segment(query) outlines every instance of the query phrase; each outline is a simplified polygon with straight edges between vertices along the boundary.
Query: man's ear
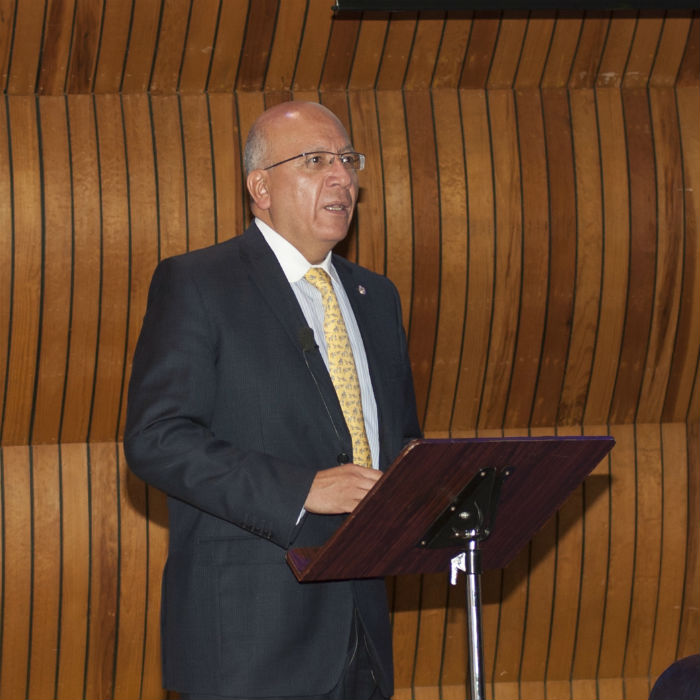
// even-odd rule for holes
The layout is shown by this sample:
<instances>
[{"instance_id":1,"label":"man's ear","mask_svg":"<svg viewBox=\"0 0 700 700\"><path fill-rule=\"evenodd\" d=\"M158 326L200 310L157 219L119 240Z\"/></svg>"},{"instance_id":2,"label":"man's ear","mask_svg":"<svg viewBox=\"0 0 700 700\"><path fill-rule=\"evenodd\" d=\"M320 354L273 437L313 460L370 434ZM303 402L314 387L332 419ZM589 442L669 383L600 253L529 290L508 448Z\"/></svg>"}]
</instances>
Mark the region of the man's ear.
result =
<instances>
[{"instance_id":1,"label":"man's ear","mask_svg":"<svg viewBox=\"0 0 700 700\"><path fill-rule=\"evenodd\" d=\"M262 210L267 210L270 206L269 184L267 174L264 170L259 169L251 171L247 177L246 182L247 188L251 198L256 206Z\"/></svg>"}]
</instances>

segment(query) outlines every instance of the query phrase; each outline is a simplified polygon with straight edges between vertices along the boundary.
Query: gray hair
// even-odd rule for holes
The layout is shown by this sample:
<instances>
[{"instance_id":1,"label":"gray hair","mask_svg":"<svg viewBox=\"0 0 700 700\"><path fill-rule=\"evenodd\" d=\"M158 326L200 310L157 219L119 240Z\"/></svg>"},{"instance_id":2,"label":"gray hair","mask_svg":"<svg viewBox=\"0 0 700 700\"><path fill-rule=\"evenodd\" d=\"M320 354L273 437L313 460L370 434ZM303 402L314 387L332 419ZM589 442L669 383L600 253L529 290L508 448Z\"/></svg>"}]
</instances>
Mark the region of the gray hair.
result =
<instances>
[{"instance_id":1,"label":"gray hair","mask_svg":"<svg viewBox=\"0 0 700 700\"><path fill-rule=\"evenodd\" d=\"M243 157L243 164L246 175L255 170L263 167L267 157L267 141L264 127L257 121L251 129L246 140Z\"/></svg>"}]
</instances>

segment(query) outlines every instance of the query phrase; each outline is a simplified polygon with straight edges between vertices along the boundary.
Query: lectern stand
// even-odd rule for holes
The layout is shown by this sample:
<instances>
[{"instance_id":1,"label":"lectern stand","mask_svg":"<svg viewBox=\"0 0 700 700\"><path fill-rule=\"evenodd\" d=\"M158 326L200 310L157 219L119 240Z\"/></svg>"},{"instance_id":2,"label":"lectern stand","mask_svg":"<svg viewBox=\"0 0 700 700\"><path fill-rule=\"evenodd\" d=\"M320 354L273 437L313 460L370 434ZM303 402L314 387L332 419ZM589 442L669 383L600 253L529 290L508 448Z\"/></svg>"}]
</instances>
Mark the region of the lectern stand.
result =
<instances>
[{"instance_id":1,"label":"lectern stand","mask_svg":"<svg viewBox=\"0 0 700 700\"><path fill-rule=\"evenodd\" d=\"M286 559L299 581L339 580L447 571L453 558L464 555L467 578L467 602L472 700L483 699L483 668L481 634L480 576L483 570L503 568L537 532L611 449L615 441L609 437L484 438L456 440L419 440L411 442L334 535L322 547L291 549Z\"/></svg>"}]
</instances>

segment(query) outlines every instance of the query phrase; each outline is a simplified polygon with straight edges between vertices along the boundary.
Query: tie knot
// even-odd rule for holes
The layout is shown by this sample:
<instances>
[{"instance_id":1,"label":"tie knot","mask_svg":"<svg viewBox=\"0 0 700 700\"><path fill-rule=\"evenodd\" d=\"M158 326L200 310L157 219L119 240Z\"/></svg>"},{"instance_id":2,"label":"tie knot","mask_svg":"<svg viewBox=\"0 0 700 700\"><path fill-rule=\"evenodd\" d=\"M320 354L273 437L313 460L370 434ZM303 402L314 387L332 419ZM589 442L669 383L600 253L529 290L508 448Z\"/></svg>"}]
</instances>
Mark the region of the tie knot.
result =
<instances>
[{"instance_id":1,"label":"tie knot","mask_svg":"<svg viewBox=\"0 0 700 700\"><path fill-rule=\"evenodd\" d=\"M332 286L330 278L327 272L323 268L317 267L311 267L305 275L305 279L322 292L325 293L332 290Z\"/></svg>"}]
</instances>

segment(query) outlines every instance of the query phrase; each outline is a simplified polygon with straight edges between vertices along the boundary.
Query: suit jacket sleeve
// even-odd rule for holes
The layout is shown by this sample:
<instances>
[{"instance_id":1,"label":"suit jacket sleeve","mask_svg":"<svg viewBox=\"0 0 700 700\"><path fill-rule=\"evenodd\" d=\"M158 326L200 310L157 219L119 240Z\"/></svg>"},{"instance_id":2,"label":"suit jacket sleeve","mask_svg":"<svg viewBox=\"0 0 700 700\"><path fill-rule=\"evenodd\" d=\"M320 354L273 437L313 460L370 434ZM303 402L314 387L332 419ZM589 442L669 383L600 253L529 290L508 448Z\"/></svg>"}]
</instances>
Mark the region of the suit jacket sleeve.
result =
<instances>
[{"instance_id":1,"label":"suit jacket sleeve","mask_svg":"<svg viewBox=\"0 0 700 700\"><path fill-rule=\"evenodd\" d=\"M218 335L200 288L191 274L191 268L181 264L181 258L163 260L154 274L146 313L133 361L124 444L129 467L141 478L175 498L285 547L289 546L295 534L297 519L316 472L265 453L243 449L213 432L215 402L220 374L217 369L220 362L241 360L220 357Z\"/></svg>"}]
</instances>

